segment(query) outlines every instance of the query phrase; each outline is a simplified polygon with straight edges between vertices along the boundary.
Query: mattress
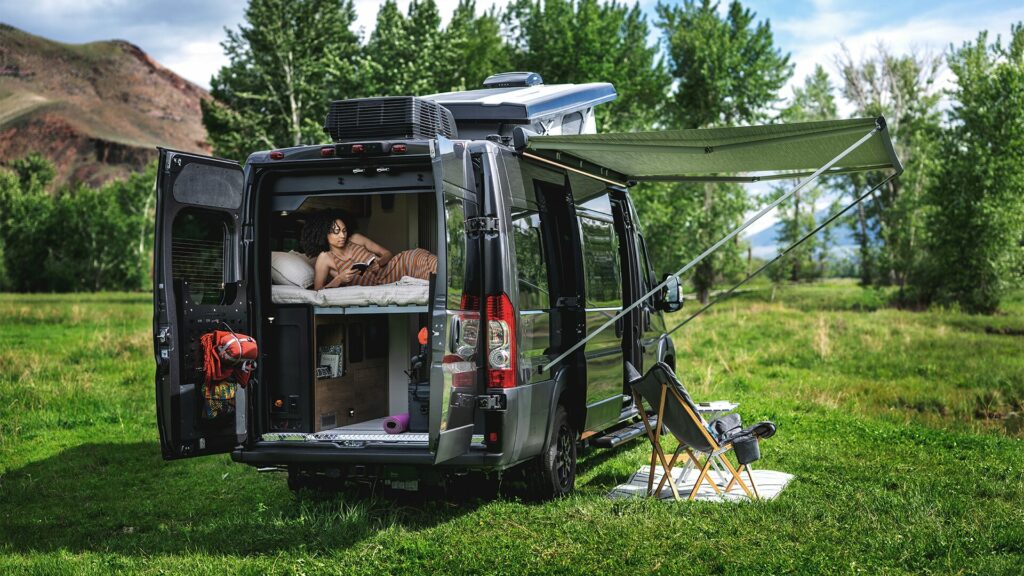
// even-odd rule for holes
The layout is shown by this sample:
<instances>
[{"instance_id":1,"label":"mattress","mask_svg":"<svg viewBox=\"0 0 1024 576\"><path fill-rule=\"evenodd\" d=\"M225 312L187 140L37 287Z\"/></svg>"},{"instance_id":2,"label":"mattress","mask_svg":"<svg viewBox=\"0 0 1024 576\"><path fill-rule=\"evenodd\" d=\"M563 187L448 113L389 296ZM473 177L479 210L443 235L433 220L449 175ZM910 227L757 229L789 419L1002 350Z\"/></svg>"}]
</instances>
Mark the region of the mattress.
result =
<instances>
[{"instance_id":1,"label":"mattress","mask_svg":"<svg viewBox=\"0 0 1024 576\"><path fill-rule=\"evenodd\" d=\"M326 289L317 291L300 288L295 286L277 285L272 286L272 302L279 304L305 304L319 306L355 306L426 305L429 298L429 284L427 280L404 276L399 281L389 284L373 286L350 286Z\"/></svg>"}]
</instances>

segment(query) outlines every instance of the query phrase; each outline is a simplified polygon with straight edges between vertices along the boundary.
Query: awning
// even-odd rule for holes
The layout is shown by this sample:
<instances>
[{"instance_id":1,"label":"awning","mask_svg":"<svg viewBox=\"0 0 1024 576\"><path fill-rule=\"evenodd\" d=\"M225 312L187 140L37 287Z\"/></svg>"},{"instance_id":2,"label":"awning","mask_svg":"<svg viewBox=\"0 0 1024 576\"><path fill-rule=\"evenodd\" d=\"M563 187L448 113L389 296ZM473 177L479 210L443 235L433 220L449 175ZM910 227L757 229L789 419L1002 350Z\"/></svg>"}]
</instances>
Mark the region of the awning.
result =
<instances>
[{"instance_id":1,"label":"awning","mask_svg":"<svg viewBox=\"0 0 1024 576\"><path fill-rule=\"evenodd\" d=\"M523 152L527 156L554 162L594 176L624 184L630 181L724 181L747 182L785 178L798 178L811 174L876 128L877 133L833 165L825 174L891 169L901 173L902 167L894 152L884 119L880 117L800 123L648 132L553 136L530 136Z\"/></svg>"}]
</instances>

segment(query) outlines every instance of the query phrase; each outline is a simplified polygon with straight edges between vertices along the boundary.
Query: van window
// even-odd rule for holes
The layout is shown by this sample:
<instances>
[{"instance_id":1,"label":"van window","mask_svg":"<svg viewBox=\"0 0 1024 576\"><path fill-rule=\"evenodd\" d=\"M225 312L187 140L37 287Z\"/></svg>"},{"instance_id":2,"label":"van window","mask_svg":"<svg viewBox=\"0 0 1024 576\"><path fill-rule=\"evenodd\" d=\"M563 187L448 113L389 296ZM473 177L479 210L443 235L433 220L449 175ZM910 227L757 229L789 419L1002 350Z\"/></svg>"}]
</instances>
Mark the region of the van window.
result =
<instances>
[{"instance_id":1,"label":"van window","mask_svg":"<svg viewBox=\"0 0 1024 576\"><path fill-rule=\"evenodd\" d=\"M622 289L619 242L611 213L610 202L606 194L580 205L577 210L583 246L583 257L587 308L622 308Z\"/></svg>"},{"instance_id":2,"label":"van window","mask_svg":"<svg viewBox=\"0 0 1024 576\"><path fill-rule=\"evenodd\" d=\"M194 208L182 210L175 218L172 227L171 244L172 248L171 261L172 278L189 283L190 296L195 304L219 304L224 297L224 284L229 281L227 267L228 259L231 253L229 240L232 236L232 227L224 213Z\"/></svg>"},{"instance_id":3,"label":"van window","mask_svg":"<svg viewBox=\"0 0 1024 576\"><path fill-rule=\"evenodd\" d=\"M540 217L538 213L531 211L521 211L512 215L512 230L518 277L519 303L520 310L546 310L550 308L550 302L546 263L543 252Z\"/></svg>"},{"instance_id":4,"label":"van window","mask_svg":"<svg viewBox=\"0 0 1024 576\"><path fill-rule=\"evenodd\" d=\"M447 264L448 285L447 296L447 309L452 310L461 309L463 296L467 289L472 293L473 287L466 285L470 272L467 266L466 252L467 252L466 220L477 216L477 205L460 194L461 190L446 185L444 203L446 230Z\"/></svg>"}]
</instances>

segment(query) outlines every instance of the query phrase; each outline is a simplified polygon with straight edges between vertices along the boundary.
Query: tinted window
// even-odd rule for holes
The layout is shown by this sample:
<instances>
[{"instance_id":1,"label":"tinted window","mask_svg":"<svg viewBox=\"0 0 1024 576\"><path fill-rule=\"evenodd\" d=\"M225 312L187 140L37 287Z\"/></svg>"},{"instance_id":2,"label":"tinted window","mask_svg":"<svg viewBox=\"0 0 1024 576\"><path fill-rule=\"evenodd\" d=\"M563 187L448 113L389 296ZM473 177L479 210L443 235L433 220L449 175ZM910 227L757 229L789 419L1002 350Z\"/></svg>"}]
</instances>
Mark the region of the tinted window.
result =
<instances>
[{"instance_id":1,"label":"tinted window","mask_svg":"<svg viewBox=\"0 0 1024 576\"><path fill-rule=\"evenodd\" d=\"M622 299L619 254L619 245L613 222L608 219L579 215L579 221L583 243L583 255L587 304L587 308L621 307Z\"/></svg>"},{"instance_id":2,"label":"tinted window","mask_svg":"<svg viewBox=\"0 0 1024 576\"><path fill-rule=\"evenodd\" d=\"M471 274L471 268L468 264L467 259L466 219L476 217L476 204L463 198L456 193L450 193L446 192L444 204L446 228L447 268L448 279L447 304L448 309L454 310L461 309L462 298L465 293L474 291L475 287L467 285L467 279Z\"/></svg>"},{"instance_id":3,"label":"tinted window","mask_svg":"<svg viewBox=\"0 0 1024 576\"><path fill-rule=\"evenodd\" d=\"M549 290L546 265L543 250L540 216L535 212L524 211L513 215L512 225L513 245L514 243L518 276L519 298L519 306L521 310L547 310L550 306Z\"/></svg>"},{"instance_id":4,"label":"tinted window","mask_svg":"<svg viewBox=\"0 0 1024 576\"><path fill-rule=\"evenodd\" d=\"M200 209L185 209L175 217L172 229L172 244L171 267L173 279L187 281L192 299L197 304L219 304L224 294L224 283L228 281L226 274L225 264L230 253L228 242L231 236L231 228L224 214Z\"/></svg>"},{"instance_id":5,"label":"tinted window","mask_svg":"<svg viewBox=\"0 0 1024 576\"><path fill-rule=\"evenodd\" d=\"M182 203L193 204L223 208L236 209L241 205L243 185L243 174L241 170L236 168L229 168L193 162L185 165L175 179L172 192L175 200Z\"/></svg>"}]
</instances>

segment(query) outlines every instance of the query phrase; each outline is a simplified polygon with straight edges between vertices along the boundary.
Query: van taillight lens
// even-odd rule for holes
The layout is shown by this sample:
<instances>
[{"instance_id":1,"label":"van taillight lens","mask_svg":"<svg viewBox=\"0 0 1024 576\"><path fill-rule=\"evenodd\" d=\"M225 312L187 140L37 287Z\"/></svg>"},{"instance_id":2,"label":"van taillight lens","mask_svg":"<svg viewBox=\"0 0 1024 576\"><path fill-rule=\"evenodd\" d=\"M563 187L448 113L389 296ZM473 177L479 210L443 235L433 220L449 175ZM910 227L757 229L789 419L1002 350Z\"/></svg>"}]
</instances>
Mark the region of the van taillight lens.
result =
<instances>
[{"instance_id":1,"label":"van taillight lens","mask_svg":"<svg viewBox=\"0 0 1024 576\"><path fill-rule=\"evenodd\" d=\"M509 297L505 294L487 296L486 307L486 315L488 330L487 360L488 364L488 386L494 388L510 388L516 385L515 315Z\"/></svg>"}]
</instances>

